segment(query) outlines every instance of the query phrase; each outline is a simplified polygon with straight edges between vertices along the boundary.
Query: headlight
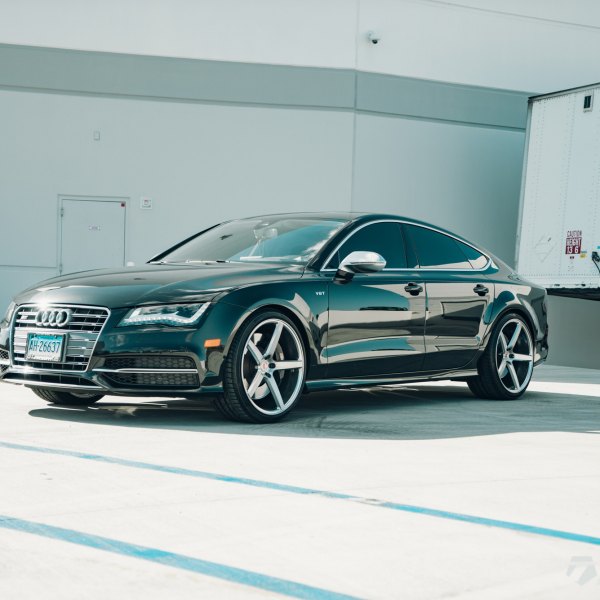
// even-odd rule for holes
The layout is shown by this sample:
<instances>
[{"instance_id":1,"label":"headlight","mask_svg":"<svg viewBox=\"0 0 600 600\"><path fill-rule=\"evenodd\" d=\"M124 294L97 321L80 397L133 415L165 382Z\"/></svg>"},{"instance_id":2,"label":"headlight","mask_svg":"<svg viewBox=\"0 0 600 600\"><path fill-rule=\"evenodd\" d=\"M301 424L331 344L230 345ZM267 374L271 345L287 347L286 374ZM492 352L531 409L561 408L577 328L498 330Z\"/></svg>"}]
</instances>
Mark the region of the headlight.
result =
<instances>
[{"instance_id":1,"label":"headlight","mask_svg":"<svg viewBox=\"0 0 600 600\"><path fill-rule=\"evenodd\" d=\"M11 322L16 306L15 302L11 302L8 307L3 319L3 322L6 322L8 325Z\"/></svg>"},{"instance_id":2,"label":"headlight","mask_svg":"<svg viewBox=\"0 0 600 600\"><path fill-rule=\"evenodd\" d=\"M200 303L196 304L166 305L141 307L131 310L122 320L118 326L149 325L159 324L173 326L186 326L193 325L198 322L203 313L207 310L209 303Z\"/></svg>"}]
</instances>

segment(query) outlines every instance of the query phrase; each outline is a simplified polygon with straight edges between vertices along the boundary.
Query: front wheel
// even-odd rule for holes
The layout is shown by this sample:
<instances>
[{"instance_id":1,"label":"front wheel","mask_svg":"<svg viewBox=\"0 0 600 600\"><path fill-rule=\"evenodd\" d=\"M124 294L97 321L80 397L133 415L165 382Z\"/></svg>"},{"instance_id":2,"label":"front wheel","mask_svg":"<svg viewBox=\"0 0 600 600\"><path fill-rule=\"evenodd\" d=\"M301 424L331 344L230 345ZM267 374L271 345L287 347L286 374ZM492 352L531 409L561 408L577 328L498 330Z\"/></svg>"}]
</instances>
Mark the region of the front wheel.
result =
<instances>
[{"instance_id":1,"label":"front wheel","mask_svg":"<svg viewBox=\"0 0 600 600\"><path fill-rule=\"evenodd\" d=\"M503 316L494 329L487 346L479 362L477 377L469 378L467 382L471 390L476 396L489 399L508 400L516 399L523 395L529 384L533 373L534 347L532 336L528 325L522 317L514 312Z\"/></svg>"},{"instance_id":2,"label":"front wheel","mask_svg":"<svg viewBox=\"0 0 600 600\"><path fill-rule=\"evenodd\" d=\"M41 388L31 387L32 391L38 396L48 402L60 405L73 406L84 406L92 404L102 399L104 395L87 392L68 392L52 390Z\"/></svg>"},{"instance_id":3,"label":"front wheel","mask_svg":"<svg viewBox=\"0 0 600 600\"><path fill-rule=\"evenodd\" d=\"M287 316L276 312L263 312L250 319L241 327L232 344L224 366L223 384L224 394L216 400L216 406L225 417L235 420L258 423L264 423L277 421L289 413L298 401L304 386L306 363L304 347L297 327Z\"/></svg>"}]
</instances>

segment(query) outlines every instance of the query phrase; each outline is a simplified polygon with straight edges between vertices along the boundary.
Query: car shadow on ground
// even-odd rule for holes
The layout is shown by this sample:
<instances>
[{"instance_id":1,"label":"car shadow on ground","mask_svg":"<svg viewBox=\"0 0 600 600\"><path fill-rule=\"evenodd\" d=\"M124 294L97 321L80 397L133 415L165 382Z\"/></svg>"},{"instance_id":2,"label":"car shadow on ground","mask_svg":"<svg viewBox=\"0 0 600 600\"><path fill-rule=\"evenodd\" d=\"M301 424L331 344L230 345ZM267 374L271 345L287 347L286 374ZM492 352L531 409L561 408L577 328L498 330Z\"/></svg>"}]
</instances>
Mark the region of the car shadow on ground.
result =
<instances>
[{"instance_id":1,"label":"car shadow on ground","mask_svg":"<svg viewBox=\"0 0 600 600\"><path fill-rule=\"evenodd\" d=\"M518 432L557 432L600 433L600 397L529 390L520 400L507 402L481 400L472 396L466 385L454 384L433 386L419 385L397 388L377 388L320 392L304 396L294 411L284 421L266 425L246 424L227 421L214 409L210 400L182 400L164 399L137 401L112 399L87 407L69 408L53 405L30 411L30 415L37 418L123 427L167 429L242 435L318 438L413 440L479 436Z\"/></svg>"}]
</instances>

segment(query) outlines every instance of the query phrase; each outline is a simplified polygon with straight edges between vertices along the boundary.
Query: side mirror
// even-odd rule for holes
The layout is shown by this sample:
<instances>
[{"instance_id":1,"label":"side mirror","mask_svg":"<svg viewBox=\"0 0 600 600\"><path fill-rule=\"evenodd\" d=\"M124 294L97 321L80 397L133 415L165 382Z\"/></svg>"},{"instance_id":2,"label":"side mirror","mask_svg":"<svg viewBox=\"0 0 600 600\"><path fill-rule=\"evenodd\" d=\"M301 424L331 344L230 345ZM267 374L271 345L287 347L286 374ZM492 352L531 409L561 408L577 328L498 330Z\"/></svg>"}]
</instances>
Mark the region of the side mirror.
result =
<instances>
[{"instance_id":1,"label":"side mirror","mask_svg":"<svg viewBox=\"0 0 600 600\"><path fill-rule=\"evenodd\" d=\"M369 273L381 271L386 265L386 261L382 256L377 253L368 251L354 251L345 257L341 262L338 269L338 273L340 272L344 274L351 273Z\"/></svg>"}]
</instances>

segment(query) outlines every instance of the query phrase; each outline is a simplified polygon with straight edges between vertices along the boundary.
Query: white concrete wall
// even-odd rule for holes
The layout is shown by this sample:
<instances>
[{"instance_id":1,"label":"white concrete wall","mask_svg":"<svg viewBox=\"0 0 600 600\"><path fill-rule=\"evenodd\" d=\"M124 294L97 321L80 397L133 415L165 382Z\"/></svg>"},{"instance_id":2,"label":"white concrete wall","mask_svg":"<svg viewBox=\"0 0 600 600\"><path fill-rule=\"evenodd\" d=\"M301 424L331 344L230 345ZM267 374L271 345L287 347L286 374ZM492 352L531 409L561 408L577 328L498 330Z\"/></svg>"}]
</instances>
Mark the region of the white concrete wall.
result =
<instances>
[{"instance_id":1,"label":"white concrete wall","mask_svg":"<svg viewBox=\"0 0 600 600\"><path fill-rule=\"evenodd\" d=\"M512 130L328 110L240 106L8 91L0 91L0 112L3 116L2 139L12 143L0 143L0 199L4 236L0 258L0 305L8 304L9 296L29 283L58 274L59 252L58 197L67 196L128 198L125 260L139 263L194 232L225 219L288 210L346 210L391 212L436 223L480 243L512 264L513 260L524 132ZM140 209L141 196L153 198L153 210ZM94 132L99 131L100 141L94 141Z\"/></svg>"},{"instance_id":2,"label":"white concrete wall","mask_svg":"<svg viewBox=\"0 0 600 600\"><path fill-rule=\"evenodd\" d=\"M347 112L212 105L9 91L0 91L0 208L2 236L0 243L0 312L8 303L11 296L27 285L58 274L58 195L128 197L126 261L144 262L158 252L204 228L225 219L290 210L347 210L351 199L353 114ZM140 210L140 197L152 197L154 209ZM93 139L93 131L100 131L100 142Z\"/></svg>"},{"instance_id":3,"label":"white concrete wall","mask_svg":"<svg viewBox=\"0 0 600 600\"><path fill-rule=\"evenodd\" d=\"M357 0L67 0L0 0L0 41L5 43L124 53L261 63L354 68Z\"/></svg>"},{"instance_id":4,"label":"white concrete wall","mask_svg":"<svg viewBox=\"0 0 600 600\"><path fill-rule=\"evenodd\" d=\"M442 226L481 244L509 263L514 263L514 234L517 224L518 208L524 136L524 132L372 115L358 115L356 127L356 155L352 207L356 211L378 211L406 215Z\"/></svg>"},{"instance_id":5,"label":"white concrete wall","mask_svg":"<svg viewBox=\"0 0 600 600\"><path fill-rule=\"evenodd\" d=\"M548 92L600 80L596 57L600 54L600 3L593 0L444 0L187 0L0 0L0 43L246 62L348 68L459 83L538 92ZM382 42L375 47L366 40L366 32L373 29L382 35Z\"/></svg>"},{"instance_id":6,"label":"white concrete wall","mask_svg":"<svg viewBox=\"0 0 600 600\"><path fill-rule=\"evenodd\" d=\"M549 338L550 349L548 359L548 363L552 364L596 369L600 369L600 357L598 345L600 326L600 302L582 299L550 296L548 300Z\"/></svg>"},{"instance_id":7,"label":"white concrete wall","mask_svg":"<svg viewBox=\"0 0 600 600\"><path fill-rule=\"evenodd\" d=\"M501 0L443 2L416 0L368 0L361 2L360 31L373 29L381 33L382 43L375 47L365 44L359 45L358 69L444 81L535 92L552 91L589 83L600 78L596 56L600 51L600 4L591 0L518 2L507 3Z\"/></svg>"}]
</instances>

